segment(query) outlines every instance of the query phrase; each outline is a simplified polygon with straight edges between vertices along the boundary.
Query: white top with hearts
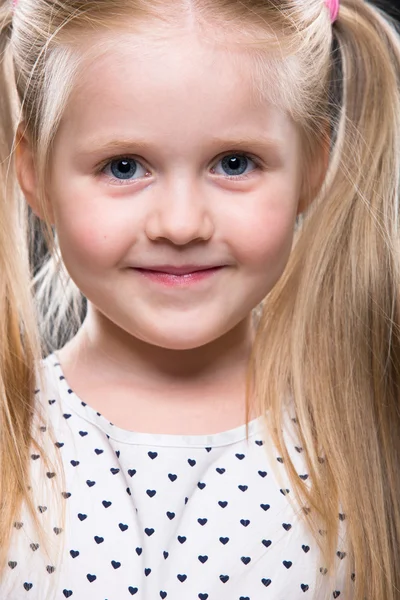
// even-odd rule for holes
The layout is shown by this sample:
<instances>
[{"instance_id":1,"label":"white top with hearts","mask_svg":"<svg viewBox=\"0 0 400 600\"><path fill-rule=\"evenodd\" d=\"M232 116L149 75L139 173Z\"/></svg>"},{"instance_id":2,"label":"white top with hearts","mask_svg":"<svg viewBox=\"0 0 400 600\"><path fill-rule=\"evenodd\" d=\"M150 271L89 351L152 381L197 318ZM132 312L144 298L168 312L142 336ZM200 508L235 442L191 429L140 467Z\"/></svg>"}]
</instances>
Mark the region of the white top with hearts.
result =
<instances>
[{"instance_id":1,"label":"white top with hearts","mask_svg":"<svg viewBox=\"0 0 400 600\"><path fill-rule=\"evenodd\" d=\"M318 584L329 576L319 555L317 545L300 516L302 510L292 499L284 462L264 434L262 417L250 422L248 440L245 425L213 435L179 435L138 433L116 427L75 395L65 379L55 354L51 354L43 362L47 388L36 390L36 399L44 409L47 422L36 423L42 444L63 462L66 478L61 497L55 500L49 493L58 473L44 464L43 457L32 449L32 482L39 519L47 524L55 542L66 540L59 565L45 555L26 511L15 524L5 575L0 585L0 598L11 600L62 600L67 597L73 600L156 600L160 598L170 600L307 600L315 597ZM344 597L344 573L347 561L344 543L339 541L337 556L340 574L328 587L330 598ZM287 437L289 450L299 476L307 480L301 449L288 425ZM66 531L61 530L60 509L66 509ZM339 515L341 531L345 525L345 515ZM50 427L54 430L56 444L51 440ZM295 428L293 417L287 421Z\"/></svg>"}]
</instances>

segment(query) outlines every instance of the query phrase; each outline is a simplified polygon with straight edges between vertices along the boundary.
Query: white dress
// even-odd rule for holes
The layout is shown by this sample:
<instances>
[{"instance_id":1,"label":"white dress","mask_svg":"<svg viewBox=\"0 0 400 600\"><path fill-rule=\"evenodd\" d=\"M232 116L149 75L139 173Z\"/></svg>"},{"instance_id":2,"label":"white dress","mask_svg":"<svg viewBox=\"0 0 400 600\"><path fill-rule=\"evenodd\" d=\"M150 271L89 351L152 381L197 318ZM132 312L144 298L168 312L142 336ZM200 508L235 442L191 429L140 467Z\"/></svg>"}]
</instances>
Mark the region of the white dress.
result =
<instances>
[{"instance_id":1,"label":"white dress","mask_svg":"<svg viewBox=\"0 0 400 600\"><path fill-rule=\"evenodd\" d=\"M262 418L250 422L248 440L245 425L212 435L181 435L136 433L115 426L74 394L64 377L55 355L51 354L42 363L46 376L46 391L36 389L36 398L43 406L56 437L50 446L62 457L66 480L61 496L54 507L44 491L59 474L43 469L43 458L32 450L31 464L39 517L48 523L55 541L65 535L61 563L57 568L46 559L31 527L28 515L23 513L15 524L5 575L0 583L0 600L44 600L48 594L51 600L159 600L305 600L313 598L318 580L326 575L315 541L306 528L300 514L302 509L289 503L290 490L283 460L264 437ZM302 459L302 450L294 440L289 449L298 473L305 481L308 477ZM344 599L340 579L332 584L331 597ZM49 427L38 424L42 442L49 445ZM345 568L346 552L338 541L337 559ZM57 510L66 508L65 532L61 530Z\"/></svg>"}]
</instances>

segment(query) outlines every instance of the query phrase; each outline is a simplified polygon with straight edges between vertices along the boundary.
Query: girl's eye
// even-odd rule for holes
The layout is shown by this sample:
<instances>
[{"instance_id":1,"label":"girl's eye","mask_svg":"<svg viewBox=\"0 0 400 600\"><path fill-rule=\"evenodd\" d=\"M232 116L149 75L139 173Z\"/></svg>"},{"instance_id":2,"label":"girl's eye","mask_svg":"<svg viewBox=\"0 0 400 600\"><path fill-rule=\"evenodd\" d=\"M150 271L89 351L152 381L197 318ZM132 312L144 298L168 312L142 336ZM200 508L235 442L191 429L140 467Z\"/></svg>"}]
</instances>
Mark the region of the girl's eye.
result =
<instances>
[{"instance_id":1,"label":"girl's eye","mask_svg":"<svg viewBox=\"0 0 400 600\"><path fill-rule=\"evenodd\" d=\"M140 162L135 159L126 157L119 157L121 158L116 158L107 163L102 170L107 175L122 180L136 179L145 176L148 170L143 167ZM133 176L137 174L137 178Z\"/></svg>"},{"instance_id":2,"label":"girl's eye","mask_svg":"<svg viewBox=\"0 0 400 600\"><path fill-rule=\"evenodd\" d=\"M245 178L250 175L251 171L246 173L249 163L253 163L256 167L258 166L255 161L246 155L233 153L225 156L217 164L221 163L221 167L224 171L222 173L218 172L214 167L212 171L218 174L227 175L229 179Z\"/></svg>"}]
</instances>

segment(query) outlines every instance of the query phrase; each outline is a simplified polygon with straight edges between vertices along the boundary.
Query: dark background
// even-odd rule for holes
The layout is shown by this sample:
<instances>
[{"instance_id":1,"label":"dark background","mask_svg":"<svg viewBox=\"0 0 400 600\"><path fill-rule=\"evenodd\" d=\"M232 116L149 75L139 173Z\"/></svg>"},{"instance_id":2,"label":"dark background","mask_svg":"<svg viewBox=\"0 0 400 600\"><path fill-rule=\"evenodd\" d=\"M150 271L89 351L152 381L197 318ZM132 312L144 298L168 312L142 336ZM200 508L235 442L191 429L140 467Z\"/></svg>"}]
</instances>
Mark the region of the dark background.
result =
<instances>
[{"instance_id":1,"label":"dark background","mask_svg":"<svg viewBox=\"0 0 400 600\"><path fill-rule=\"evenodd\" d=\"M390 1L386 0L383 2L380 0L379 2L377 1L373 2L373 3L382 8L392 16L398 20L400 21L400 0Z\"/></svg>"}]
</instances>

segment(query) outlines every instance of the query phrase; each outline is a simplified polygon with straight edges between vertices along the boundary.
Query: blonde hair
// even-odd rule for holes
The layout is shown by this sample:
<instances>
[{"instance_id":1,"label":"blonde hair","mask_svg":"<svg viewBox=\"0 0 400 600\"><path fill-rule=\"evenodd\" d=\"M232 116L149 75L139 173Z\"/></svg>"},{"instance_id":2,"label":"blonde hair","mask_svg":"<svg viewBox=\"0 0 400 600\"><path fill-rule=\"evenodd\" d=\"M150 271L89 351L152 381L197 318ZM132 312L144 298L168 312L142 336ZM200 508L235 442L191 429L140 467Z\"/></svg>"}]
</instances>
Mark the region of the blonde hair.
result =
<instances>
[{"instance_id":1,"label":"blonde hair","mask_svg":"<svg viewBox=\"0 0 400 600\"><path fill-rule=\"evenodd\" d=\"M291 114L302 134L304 163L309 168L321 156L328 121L331 128L330 168L321 190L309 190L312 200L297 229L294 246L284 274L264 302L249 368L249 384L254 390L260 414L271 408L268 429L287 466L295 496L309 509L302 515L316 538L330 572L335 570L340 506L345 520L349 546L347 598L358 600L398 600L400 596L400 452L399 366L400 354L398 193L400 166L400 38L392 21L379 9L361 0L342 0L338 19L332 27L323 0L72 0L21 0L12 19L10 0L0 2L0 46L1 50L0 97L0 274L0 567L4 569L13 522L25 501L40 528L26 482L31 444L39 444L33 428L35 367L42 356L67 341L82 322L82 296L65 271L58 250L56 234L48 224L43 228L51 254L33 279L30 272L26 206L15 181L13 158L17 122L24 121L34 152L41 209L46 223L46 173L57 128L80 69L79 39L89 32L122 30L130 13L132 25L166 27L189 15L211 35L226 31L239 38L254 58L254 82L260 96L278 102ZM312 486L299 479L286 448L282 430L283 403L289 392L293 400L300 438ZM267 84L272 72L276 72L274 91Z\"/></svg>"}]
</instances>

